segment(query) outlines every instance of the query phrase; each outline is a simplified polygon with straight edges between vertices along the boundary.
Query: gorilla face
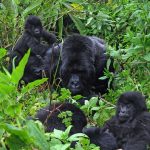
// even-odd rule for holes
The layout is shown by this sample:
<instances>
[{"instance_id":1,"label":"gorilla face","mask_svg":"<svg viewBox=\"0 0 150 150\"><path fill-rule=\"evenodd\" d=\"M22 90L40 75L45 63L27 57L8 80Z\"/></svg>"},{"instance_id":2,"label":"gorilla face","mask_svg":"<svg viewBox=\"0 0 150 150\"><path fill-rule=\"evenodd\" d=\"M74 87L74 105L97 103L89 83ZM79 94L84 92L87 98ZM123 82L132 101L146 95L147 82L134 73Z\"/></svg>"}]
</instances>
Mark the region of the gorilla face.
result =
<instances>
[{"instance_id":1,"label":"gorilla face","mask_svg":"<svg viewBox=\"0 0 150 150\"><path fill-rule=\"evenodd\" d=\"M42 24L39 18L35 16L32 15L28 17L27 20L25 24L25 30L33 36L37 38L39 38L41 35L43 28L42 29Z\"/></svg>"},{"instance_id":2,"label":"gorilla face","mask_svg":"<svg viewBox=\"0 0 150 150\"><path fill-rule=\"evenodd\" d=\"M89 92L93 82L94 82L94 77L95 73L94 66L87 69L87 67L83 67L83 64L81 65L77 63L72 63L71 65L67 65L67 64L62 65L61 70L61 74L62 82L63 86L67 88L71 91L72 95L82 94L83 95L87 95Z\"/></svg>"},{"instance_id":3,"label":"gorilla face","mask_svg":"<svg viewBox=\"0 0 150 150\"><path fill-rule=\"evenodd\" d=\"M137 92L126 92L122 94L121 95L118 100L117 106L117 110L116 114L118 118L119 121L122 122L131 121L137 116L144 111L148 110L147 109L144 96L141 93Z\"/></svg>"},{"instance_id":4,"label":"gorilla face","mask_svg":"<svg viewBox=\"0 0 150 150\"><path fill-rule=\"evenodd\" d=\"M133 104L131 103L123 104L125 103L120 103L118 106L118 119L120 122L124 122L132 120L134 118L136 111L136 110Z\"/></svg>"}]
</instances>

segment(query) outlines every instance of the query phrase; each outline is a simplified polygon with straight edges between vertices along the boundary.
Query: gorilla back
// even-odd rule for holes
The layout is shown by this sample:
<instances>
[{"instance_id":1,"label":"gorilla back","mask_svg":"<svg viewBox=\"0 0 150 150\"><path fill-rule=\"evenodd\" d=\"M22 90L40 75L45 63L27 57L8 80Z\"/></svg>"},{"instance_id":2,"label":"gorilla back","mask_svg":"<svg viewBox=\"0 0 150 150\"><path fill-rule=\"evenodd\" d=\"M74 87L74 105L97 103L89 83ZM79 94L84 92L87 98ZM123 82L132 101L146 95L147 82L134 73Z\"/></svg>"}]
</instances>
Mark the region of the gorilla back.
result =
<instances>
[{"instance_id":1,"label":"gorilla back","mask_svg":"<svg viewBox=\"0 0 150 150\"><path fill-rule=\"evenodd\" d=\"M87 122L86 117L82 111L78 107L73 104L69 103L56 103L39 110L36 115L35 117L44 124L46 132L53 132L54 129L62 130L63 131L67 128L64 122L63 123L63 118L62 118L58 115L62 113L62 112L66 112L68 111L72 113L72 115L70 116L72 127L71 131L70 132L71 135L77 133L81 133L83 128L87 125ZM69 117L68 115L67 117Z\"/></svg>"},{"instance_id":2,"label":"gorilla back","mask_svg":"<svg viewBox=\"0 0 150 150\"><path fill-rule=\"evenodd\" d=\"M106 49L103 40L96 37L90 36L83 36L78 34L74 34L74 35L69 36L64 42L61 55L61 60L60 75L62 79L62 85L67 88L71 91L73 95L80 94L86 96L92 95L92 91L94 88L94 92L99 92L103 94L107 91L108 83L108 79L104 80L99 80L98 78L102 76L103 76L103 72L107 62Z\"/></svg>"}]
</instances>

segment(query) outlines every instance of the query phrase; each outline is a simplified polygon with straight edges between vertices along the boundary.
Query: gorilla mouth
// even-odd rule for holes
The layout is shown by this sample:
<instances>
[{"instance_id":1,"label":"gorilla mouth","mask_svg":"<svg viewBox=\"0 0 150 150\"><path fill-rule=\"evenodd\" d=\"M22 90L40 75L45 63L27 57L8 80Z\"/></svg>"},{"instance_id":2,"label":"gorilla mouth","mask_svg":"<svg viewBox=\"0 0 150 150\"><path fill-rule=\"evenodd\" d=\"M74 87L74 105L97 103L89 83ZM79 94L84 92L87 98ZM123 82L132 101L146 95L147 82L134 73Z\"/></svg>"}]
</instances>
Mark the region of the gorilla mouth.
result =
<instances>
[{"instance_id":1,"label":"gorilla mouth","mask_svg":"<svg viewBox=\"0 0 150 150\"><path fill-rule=\"evenodd\" d=\"M81 89L79 88L70 88L70 90L73 95L80 94L82 93Z\"/></svg>"},{"instance_id":2,"label":"gorilla mouth","mask_svg":"<svg viewBox=\"0 0 150 150\"><path fill-rule=\"evenodd\" d=\"M129 118L129 116L127 115L123 115L125 116L119 116L119 121L123 122L128 120Z\"/></svg>"}]
</instances>

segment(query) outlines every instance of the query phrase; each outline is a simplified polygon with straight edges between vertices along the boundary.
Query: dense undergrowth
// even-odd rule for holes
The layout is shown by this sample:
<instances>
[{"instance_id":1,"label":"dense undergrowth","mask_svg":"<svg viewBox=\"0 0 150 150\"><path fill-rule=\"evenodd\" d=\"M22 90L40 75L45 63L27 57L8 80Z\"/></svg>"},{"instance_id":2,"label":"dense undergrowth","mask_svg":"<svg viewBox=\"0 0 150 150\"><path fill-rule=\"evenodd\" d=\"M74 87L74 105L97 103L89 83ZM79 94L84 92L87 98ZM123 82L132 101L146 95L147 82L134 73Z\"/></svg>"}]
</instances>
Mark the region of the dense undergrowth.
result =
<instances>
[{"instance_id":1,"label":"dense undergrowth","mask_svg":"<svg viewBox=\"0 0 150 150\"><path fill-rule=\"evenodd\" d=\"M41 19L47 29L55 32L61 41L66 35L75 30L78 30L81 34L90 35L95 35L106 40L108 54L114 58L115 74L111 74L106 69L105 76L109 76L113 83L114 89L109 89L109 93L100 97L99 106L96 105L98 98L94 97L83 106L81 108L85 113L91 125L101 125L114 113L116 98L123 92L133 90L139 91L146 95L148 108L150 108L150 10L150 2L147 0L135 0L131 1L127 0L114 1L110 0L106 2L97 1L72 0L1 0L0 4L0 75L0 149L4 150L8 147L13 150L27 149L54 150L64 150L69 148L71 141L75 140L79 140L76 147L73 149L80 150L97 150L98 148L90 144L88 139L83 134L79 134L69 137L68 134L70 129L70 125L65 132L63 132L56 130L52 134L48 133L44 133L44 128L40 123L27 119L29 116L33 116L38 109L53 101L65 101L67 98L72 103L76 102L77 97L72 97L69 91L65 89L61 89L61 97L56 92L52 93L49 89L43 90L45 83L48 80L46 78L32 82L18 90L18 83L22 76L24 68L29 56L29 51L23 58L18 67L14 70L12 74L9 74L6 68L8 64L9 58L6 56L11 48L16 42L22 32L24 20L29 14L38 15ZM63 19L65 21L66 16L69 16L72 20L69 25L63 27ZM94 110L95 114L92 115Z\"/></svg>"}]
</instances>

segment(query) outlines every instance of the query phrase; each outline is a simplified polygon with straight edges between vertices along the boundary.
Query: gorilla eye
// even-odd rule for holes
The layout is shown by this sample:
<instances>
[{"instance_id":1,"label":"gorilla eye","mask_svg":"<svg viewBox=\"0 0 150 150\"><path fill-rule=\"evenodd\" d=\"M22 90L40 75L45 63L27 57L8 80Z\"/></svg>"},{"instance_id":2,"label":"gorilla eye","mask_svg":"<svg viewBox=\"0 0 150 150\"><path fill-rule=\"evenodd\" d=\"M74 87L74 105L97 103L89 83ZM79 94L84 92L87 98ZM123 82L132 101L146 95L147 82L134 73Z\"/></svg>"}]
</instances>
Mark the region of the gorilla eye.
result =
<instances>
[{"instance_id":1,"label":"gorilla eye","mask_svg":"<svg viewBox=\"0 0 150 150\"><path fill-rule=\"evenodd\" d=\"M130 104L125 105L128 107L126 108L129 108L133 106Z\"/></svg>"}]
</instances>

